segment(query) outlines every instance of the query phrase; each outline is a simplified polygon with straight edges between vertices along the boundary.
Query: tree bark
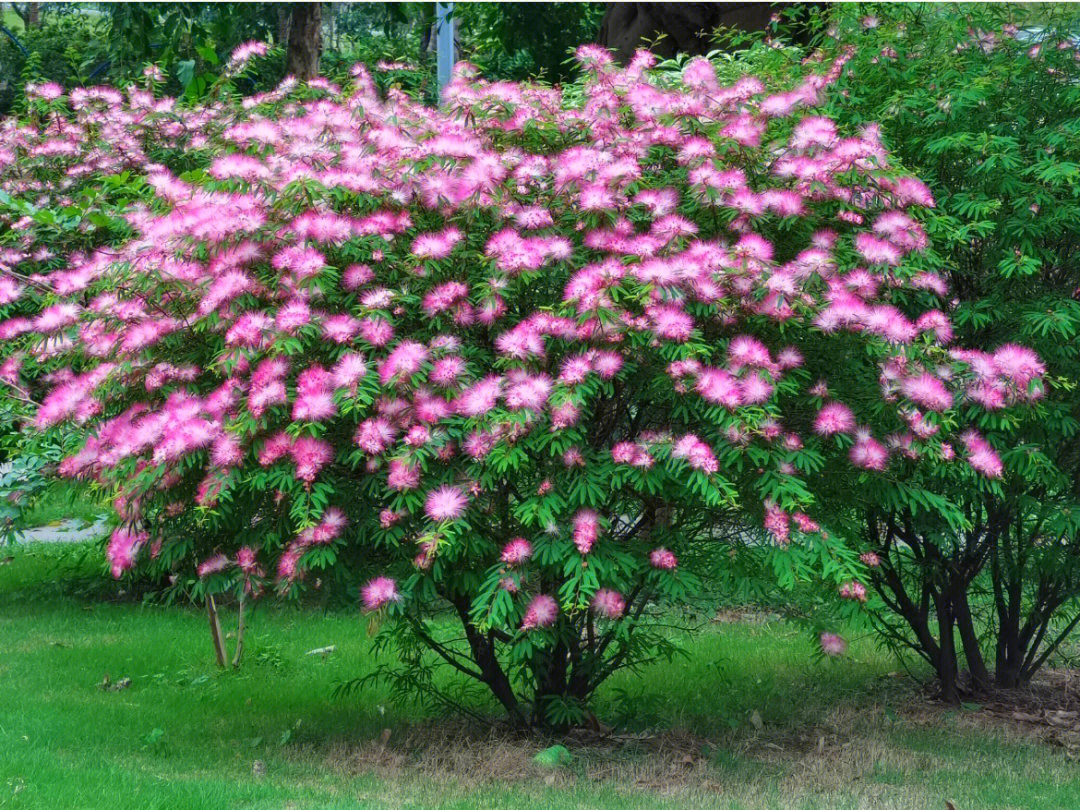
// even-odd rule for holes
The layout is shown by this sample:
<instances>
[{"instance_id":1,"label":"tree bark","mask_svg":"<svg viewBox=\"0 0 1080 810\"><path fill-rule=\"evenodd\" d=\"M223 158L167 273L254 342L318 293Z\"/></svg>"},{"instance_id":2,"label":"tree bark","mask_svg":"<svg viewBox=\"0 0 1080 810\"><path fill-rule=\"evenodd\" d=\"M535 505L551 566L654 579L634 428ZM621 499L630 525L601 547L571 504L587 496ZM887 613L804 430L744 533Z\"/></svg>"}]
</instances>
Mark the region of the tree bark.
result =
<instances>
[{"instance_id":1,"label":"tree bark","mask_svg":"<svg viewBox=\"0 0 1080 810\"><path fill-rule=\"evenodd\" d=\"M322 48L322 12L320 3L296 3L293 7L286 58L286 72L304 81L317 77L319 72L319 60Z\"/></svg>"},{"instance_id":2,"label":"tree bark","mask_svg":"<svg viewBox=\"0 0 1080 810\"><path fill-rule=\"evenodd\" d=\"M965 657L972 680L973 687L978 691L987 690L991 684L991 678L983 656L978 636L971 613L967 595L967 583L956 583L953 589L953 612L956 618L957 630L960 635Z\"/></svg>"},{"instance_id":3,"label":"tree bark","mask_svg":"<svg viewBox=\"0 0 1080 810\"><path fill-rule=\"evenodd\" d=\"M712 49L711 34L719 25L750 31L763 30L769 25L771 17L780 8L776 4L764 2L670 3L609 3L598 36L599 44L613 50L618 61L626 63L637 49L649 47L656 55L667 58L679 53L696 55L705 53ZM653 43L662 34L662 39Z\"/></svg>"},{"instance_id":4,"label":"tree bark","mask_svg":"<svg viewBox=\"0 0 1080 810\"><path fill-rule=\"evenodd\" d=\"M207 595L206 599L206 603L209 625L216 658L218 665L224 670L227 666L227 660L224 642L221 630L220 622L215 601L212 595Z\"/></svg>"},{"instance_id":5,"label":"tree bark","mask_svg":"<svg viewBox=\"0 0 1080 810\"><path fill-rule=\"evenodd\" d=\"M36 2L27 3L26 12L25 23L27 30L40 28L40 3Z\"/></svg>"},{"instance_id":6,"label":"tree bark","mask_svg":"<svg viewBox=\"0 0 1080 810\"><path fill-rule=\"evenodd\" d=\"M292 14L288 4L282 3L277 7L277 19L276 44L281 47L285 47L288 42L291 25Z\"/></svg>"}]
</instances>

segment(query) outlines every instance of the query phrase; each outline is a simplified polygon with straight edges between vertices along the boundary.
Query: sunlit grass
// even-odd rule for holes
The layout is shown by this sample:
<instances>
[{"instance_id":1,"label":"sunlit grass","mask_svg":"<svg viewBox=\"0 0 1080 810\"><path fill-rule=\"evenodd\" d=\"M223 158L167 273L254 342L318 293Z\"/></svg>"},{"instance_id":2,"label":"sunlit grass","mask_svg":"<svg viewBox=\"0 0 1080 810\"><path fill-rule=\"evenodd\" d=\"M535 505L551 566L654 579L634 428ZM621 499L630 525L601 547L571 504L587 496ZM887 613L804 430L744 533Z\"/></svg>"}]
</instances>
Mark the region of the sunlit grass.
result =
<instances>
[{"instance_id":1,"label":"sunlit grass","mask_svg":"<svg viewBox=\"0 0 1080 810\"><path fill-rule=\"evenodd\" d=\"M1064 808L1076 806L1080 775L1065 753L975 722L974 714L930 708L893 662L865 639L856 639L844 660L820 660L805 635L781 622L713 625L702 637L686 642L687 660L614 677L597 699L598 716L635 742L622 746L570 743L575 761L561 773L549 774L530 762L545 741L500 739L469 743L474 749L454 753L459 724L422 717L418 710L392 706L386 689L368 688L347 699L333 699L334 686L371 670L375 663L364 621L356 612L327 613L278 607L258 610L251 619L246 660L240 672L219 673L214 666L204 613L192 607L145 606L117 598L117 586L99 577L103 562L93 546L3 550L14 558L0 567L0 808L16 808L519 808L904 808L943 807L947 798L959 808ZM131 687L117 692L97 688L107 674L112 683L130 677ZM333 644L338 649L326 657L305 655L309 650ZM468 768L445 762L447 751L473 763ZM265 764L265 776L253 772L255 760ZM386 750L378 741L390 729Z\"/></svg>"}]
</instances>

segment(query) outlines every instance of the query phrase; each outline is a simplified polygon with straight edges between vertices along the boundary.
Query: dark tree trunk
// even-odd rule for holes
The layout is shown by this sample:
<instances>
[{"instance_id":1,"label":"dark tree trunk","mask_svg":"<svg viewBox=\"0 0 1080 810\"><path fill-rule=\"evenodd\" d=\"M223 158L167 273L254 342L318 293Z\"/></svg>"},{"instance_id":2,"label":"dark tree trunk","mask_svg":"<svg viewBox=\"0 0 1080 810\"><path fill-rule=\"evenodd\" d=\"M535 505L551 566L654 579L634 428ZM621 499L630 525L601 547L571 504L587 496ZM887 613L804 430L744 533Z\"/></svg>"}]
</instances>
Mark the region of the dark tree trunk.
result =
<instances>
[{"instance_id":1,"label":"dark tree trunk","mask_svg":"<svg viewBox=\"0 0 1080 810\"><path fill-rule=\"evenodd\" d=\"M285 47L288 41L291 24L292 14L291 8L288 4L282 3L277 8L277 19L276 44L281 47Z\"/></svg>"},{"instance_id":2,"label":"dark tree trunk","mask_svg":"<svg viewBox=\"0 0 1080 810\"><path fill-rule=\"evenodd\" d=\"M967 595L967 586L963 584L957 584L953 589L953 611L956 618L957 630L960 635L965 657L972 681L973 688L977 691L983 691L991 686L991 677L985 662L971 613Z\"/></svg>"},{"instance_id":3,"label":"dark tree trunk","mask_svg":"<svg viewBox=\"0 0 1080 810\"><path fill-rule=\"evenodd\" d=\"M711 40L712 33L719 26L747 31L760 31L768 28L774 15L788 3L748 2L686 3L628 3L608 3L598 37L599 44L613 50L618 61L626 63L638 48L650 48L657 56L670 57L678 53L697 55L706 53L715 47ZM662 39L655 41L662 34Z\"/></svg>"},{"instance_id":4,"label":"dark tree trunk","mask_svg":"<svg viewBox=\"0 0 1080 810\"><path fill-rule=\"evenodd\" d=\"M35 29L40 27L40 3L33 2L27 4L26 11L25 24L27 29Z\"/></svg>"},{"instance_id":5,"label":"dark tree trunk","mask_svg":"<svg viewBox=\"0 0 1080 810\"><path fill-rule=\"evenodd\" d=\"M296 3L293 7L286 59L286 72L301 80L308 80L317 76L319 72L319 60L322 48L322 15L320 3Z\"/></svg>"}]
</instances>

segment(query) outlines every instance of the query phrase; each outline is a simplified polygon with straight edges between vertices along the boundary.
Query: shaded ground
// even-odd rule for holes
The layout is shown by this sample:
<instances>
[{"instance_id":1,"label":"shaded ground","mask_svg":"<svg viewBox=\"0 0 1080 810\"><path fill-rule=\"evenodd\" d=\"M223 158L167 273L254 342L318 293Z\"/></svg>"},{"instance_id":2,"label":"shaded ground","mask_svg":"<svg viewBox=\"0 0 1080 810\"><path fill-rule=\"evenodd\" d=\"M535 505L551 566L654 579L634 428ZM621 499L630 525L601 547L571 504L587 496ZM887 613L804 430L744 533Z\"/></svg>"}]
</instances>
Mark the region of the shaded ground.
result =
<instances>
[{"instance_id":1,"label":"shaded ground","mask_svg":"<svg viewBox=\"0 0 1080 810\"><path fill-rule=\"evenodd\" d=\"M253 615L245 666L237 673L216 672L202 611L101 600L117 592L116 585L88 584L103 565L91 546L16 547L0 578L0 808L245 808L643 808L801 808L921 808L1013 808L1057 810L1079 806L1080 773L1069 746L1053 738L1051 722L1012 719L1013 705L945 707L928 700L921 688L865 640L852 639L850 655L838 661L814 658L811 639L777 620L719 622L687 648L686 661L615 678L598 698L598 716L617 731L565 739L572 758L561 769L545 770L532 759L553 741L525 739L394 706L386 689L370 688L347 699L332 699L334 686L369 671L376 661L360 615L266 608ZM1055 671L1034 691L1029 714L1071 710L1046 701L1051 694L1073 701L1074 674ZM131 686L115 691L98 688L107 674L114 685L129 677ZM306 653L330 645L337 649L326 656Z\"/></svg>"}]
</instances>

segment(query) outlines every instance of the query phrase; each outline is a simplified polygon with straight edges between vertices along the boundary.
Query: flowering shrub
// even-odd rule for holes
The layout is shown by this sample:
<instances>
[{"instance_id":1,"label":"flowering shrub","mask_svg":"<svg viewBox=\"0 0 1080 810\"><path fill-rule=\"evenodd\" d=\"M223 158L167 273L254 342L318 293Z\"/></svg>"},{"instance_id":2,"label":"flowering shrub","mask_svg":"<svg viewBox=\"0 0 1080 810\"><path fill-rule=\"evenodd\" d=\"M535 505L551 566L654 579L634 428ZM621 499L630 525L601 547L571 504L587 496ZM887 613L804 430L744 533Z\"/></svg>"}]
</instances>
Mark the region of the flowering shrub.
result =
<instances>
[{"instance_id":1,"label":"flowering shrub","mask_svg":"<svg viewBox=\"0 0 1080 810\"><path fill-rule=\"evenodd\" d=\"M706 59L688 62L679 82L653 71L647 52L619 71L600 48L579 51L584 81L565 90L480 81L462 64L439 110L420 107L396 91L381 99L362 67L350 89L320 80L244 100L221 130L190 114L192 148L215 155L207 169L180 176L160 164L145 167L154 198L131 206L125 243L13 276L1 311L7 383L34 401L33 428L80 424L88 439L61 471L112 486L124 525L111 538L108 557L117 576L137 564L196 574L204 590L289 591L348 578L376 559L387 569L358 589L364 609L383 616L415 686L432 657L487 686L516 723L575 723L592 691L613 671L673 651L650 618L652 606L687 602L756 523L781 582L822 575L839 585L857 581L864 564L823 521L814 492L824 479L854 481L918 464L1000 476L1000 456L973 428L988 388L1019 407L1040 396L1040 360L1015 345L988 352L951 350L943 278L908 261L927 246L916 213L935 203L923 183L894 169L873 125L847 135L814 109L849 57L809 67L799 83L778 90L749 75L726 87ZM446 633L447 610L464 637Z\"/></svg>"},{"instance_id":2,"label":"flowering shrub","mask_svg":"<svg viewBox=\"0 0 1080 810\"><path fill-rule=\"evenodd\" d=\"M1080 154L1080 122L1076 110L1080 63L1074 35L1080 18L1071 7L972 6L923 8L881 7L868 17L847 6L835 18L835 49L856 48L845 75L830 89L829 110L852 127L875 119L898 158L930 185L938 204L922 217L932 245L909 260L913 267L945 269L955 344L966 346L1024 344L1041 358L1011 347L994 352L994 364L1020 382L1046 365L1046 394L1036 407L1015 408L1008 394L993 384L972 392L974 424L984 438L967 437L963 445L988 478L955 465L911 468L899 476L875 479L857 493L837 487L830 499L847 505L848 537L860 537L876 562L867 581L881 594L882 638L915 649L936 669L946 695L957 700L960 688L1014 687L1025 683L1069 635L1080 585L1079 458L1075 451L1080 414L1074 385L1080 374L1075 341L1080 325L1076 179ZM962 651L971 682L960 684L957 645Z\"/></svg>"}]
</instances>

